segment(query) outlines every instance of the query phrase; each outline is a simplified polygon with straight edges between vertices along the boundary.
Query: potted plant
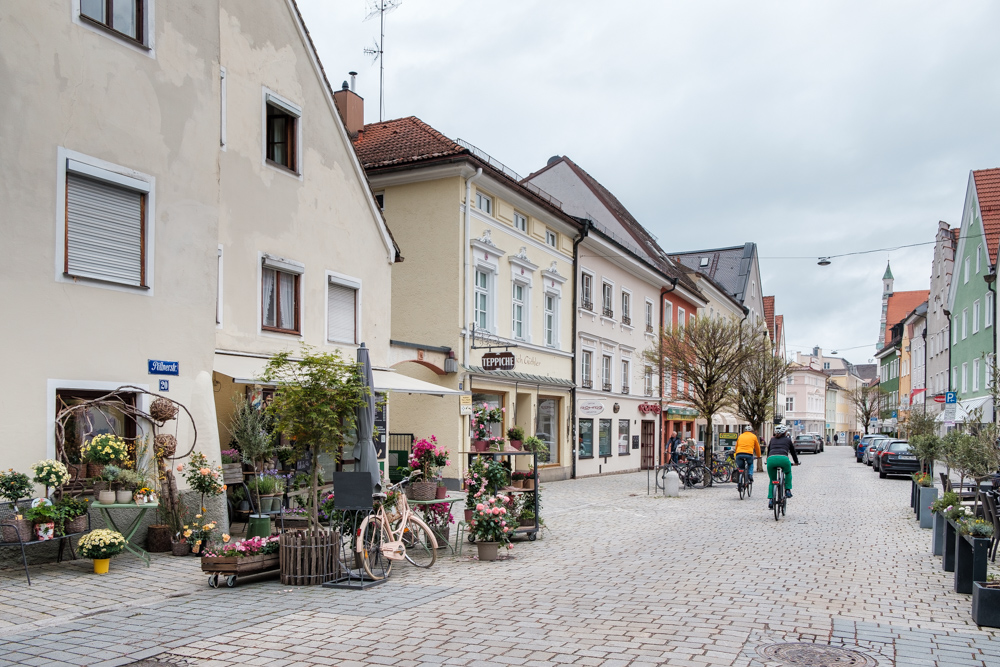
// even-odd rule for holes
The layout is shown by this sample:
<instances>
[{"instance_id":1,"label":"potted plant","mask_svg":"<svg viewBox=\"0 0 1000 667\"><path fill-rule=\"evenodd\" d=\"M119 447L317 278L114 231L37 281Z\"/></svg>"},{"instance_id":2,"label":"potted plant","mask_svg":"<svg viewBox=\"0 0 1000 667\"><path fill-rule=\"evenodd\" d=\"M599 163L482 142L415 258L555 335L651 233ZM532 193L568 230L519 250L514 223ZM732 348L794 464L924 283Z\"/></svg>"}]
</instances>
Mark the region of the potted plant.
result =
<instances>
[{"instance_id":1,"label":"potted plant","mask_svg":"<svg viewBox=\"0 0 1000 667\"><path fill-rule=\"evenodd\" d=\"M110 464L118 465L125 462L128 458L128 447L126 441L113 434L98 434L81 446L81 456L88 464L88 476L92 478L100 477L102 466Z\"/></svg>"},{"instance_id":2,"label":"potted plant","mask_svg":"<svg viewBox=\"0 0 1000 667\"><path fill-rule=\"evenodd\" d=\"M66 495L54 504L59 513L56 529L56 534L60 536L83 533L88 528L87 515L89 507L87 501Z\"/></svg>"},{"instance_id":3,"label":"potted plant","mask_svg":"<svg viewBox=\"0 0 1000 667\"><path fill-rule=\"evenodd\" d=\"M213 497L221 495L227 488L222 479L222 469L218 466L211 466L204 454L197 452L193 452L187 464L178 466L178 471L182 473L190 488L200 494L200 512L196 515L196 519L204 519L203 515L206 511L205 496ZM198 548L203 542L207 543L207 534L197 536L192 546L192 551L198 554ZM215 529L215 522L210 522L211 529ZM203 529L208 528L208 524L204 524Z\"/></svg>"},{"instance_id":4,"label":"potted plant","mask_svg":"<svg viewBox=\"0 0 1000 667\"><path fill-rule=\"evenodd\" d=\"M58 461L48 459L37 462L31 466L34 476L33 481L37 484L44 486L46 490L45 497L49 497L49 489L60 487L70 481L70 475L65 465Z\"/></svg>"},{"instance_id":5,"label":"potted plant","mask_svg":"<svg viewBox=\"0 0 1000 667\"><path fill-rule=\"evenodd\" d=\"M420 470L422 479L411 483L412 490L414 500L423 501L436 499L437 490L437 484L434 480L434 471L442 459L447 466L447 451L438 448L436 437L432 434L429 439L420 439L413 444L409 462L411 468Z\"/></svg>"},{"instance_id":6,"label":"potted plant","mask_svg":"<svg viewBox=\"0 0 1000 667\"><path fill-rule=\"evenodd\" d=\"M25 519L33 523L35 538L39 541L46 541L52 539L55 535L55 531L56 523L61 521L61 511L56 507L47 499L38 499L33 502L33 506L24 511L24 515Z\"/></svg>"},{"instance_id":7,"label":"potted plant","mask_svg":"<svg viewBox=\"0 0 1000 667\"><path fill-rule=\"evenodd\" d=\"M217 527L216 521L207 521L203 514L196 514L192 523L186 526L183 534L185 538L190 544L191 553L198 554L211 547L212 538Z\"/></svg>"},{"instance_id":8,"label":"potted plant","mask_svg":"<svg viewBox=\"0 0 1000 667\"><path fill-rule=\"evenodd\" d=\"M81 537L78 546L79 552L83 557L94 559L94 573L99 574L106 574L109 569L110 558L119 555L125 548L126 542L124 537L116 531L107 529L97 529Z\"/></svg>"},{"instance_id":9,"label":"potted plant","mask_svg":"<svg viewBox=\"0 0 1000 667\"><path fill-rule=\"evenodd\" d=\"M533 467L525 471L523 481L522 487L526 490L531 490L535 489L535 470Z\"/></svg>"},{"instance_id":10,"label":"potted plant","mask_svg":"<svg viewBox=\"0 0 1000 667\"><path fill-rule=\"evenodd\" d=\"M483 499L475 507L473 518L470 524L470 536L476 543L480 561L495 561L498 556L499 547L504 546L508 549L512 548L510 541L511 528L507 524L507 510L503 503L508 502L508 498L491 496Z\"/></svg>"},{"instance_id":11,"label":"potted plant","mask_svg":"<svg viewBox=\"0 0 1000 667\"><path fill-rule=\"evenodd\" d=\"M532 508L526 507L519 513L519 525L523 527L528 526L534 526L535 522L535 514Z\"/></svg>"},{"instance_id":12,"label":"potted plant","mask_svg":"<svg viewBox=\"0 0 1000 667\"><path fill-rule=\"evenodd\" d=\"M492 434L492 424L501 423L506 408L500 407L491 409L486 402L481 405L474 408L471 418L472 438L473 451L484 452L503 442L502 438L495 438Z\"/></svg>"},{"instance_id":13,"label":"potted plant","mask_svg":"<svg viewBox=\"0 0 1000 667\"><path fill-rule=\"evenodd\" d=\"M140 480L139 475L134 470L124 469L119 473L116 483L116 504L131 504L133 501L133 490L139 486Z\"/></svg>"},{"instance_id":14,"label":"potted plant","mask_svg":"<svg viewBox=\"0 0 1000 667\"><path fill-rule=\"evenodd\" d=\"M450 534L450 524L454 523L454 518L450 511L450 505L447 503L437 503L439 504L428 505L424 511L424 516L428 525L434 534L438 548L442 548L448 545Z\"/></svg>"},{"instance_id":15,"label":"potted plant","mask_svg":"<svg viewBox=\"0 0 1000 667\"><path fill-rule=\"evenodd\" d=\"M113 489L117 488L118 479L122 471L119 467L112 464L104 464L101 468L100 473L98 478L102 484L102 488L97 494L98 502L103 505L116 504L116 491Z\"/></svg>"},{"instance_id":16,"label":"potted plant","mask_svg":"<svg viewBox=\"0 0 1000 667\"><path fill-rule=\"evenodd\" d=\"M486 477L487 466L481 457L476 457L470 466L464 480L464 484L466 492L466 501L464 513L464 519L467 524L471 522L475 508L479 501L479 498L483 496L487 484Z\"/></svg>"},{"instance_id":17,"label":"potted plant","mask_svg":"<svg viewBox=\"0 0 1000 667\"><path fill-rule=\"evenodd\" d=\"M298 458L295 450L290 447L281 447L276 450L276 455L282 471L294 471Z\"/></svg>"},{"instance_id":18,"label":"potted plant","mask_svg":"<svg viewBox=\"0 0 1000 667\"><path fill-rule=\"evenodd\" d=\"M924 473L915 479L917 496L916 501L917 518L919 519L921 528L932 528L933 523L933 519L931 511L931 505L937 499L938 491L935 487L932 475Z\"/></svg>"},{"instance_id":19,"label":"potted plant","mask_svg":"<svg viewBox=\"0 0 1000 667\"><path fill-rule=\"evenodd\" d=\"M515 425L507 430L507 437L512 447L517 450L521 450L524 437L524 431L522 427Z\"/></svg>"},{"instance_id":20,"label":"potted plant","mask_svg":"<svg viewBox=\"0 0 1000 667\"><path fill-rule=\"evenodd\" d=\"M960 499L957 493L953 492L945 492L942 497L934 501L930 507L933 519L932 524L932 555L941 556L943 553L945 538L945 527L946 519L943 513L946 509L960 504Z\"/></svg>"},{"instance_id":21,"label":"potted plant","mask_svg":"<svg viewBox=\"0 0 1000 667\"><path fill-rule=\"evenodd\" d=\"M258 408L241 396L234 399L235 407L233 417L227 428L243 458L243 462L251 465L255 469L264 470L264 462L272 453L271 421L264 410ZM249 517L247 528L247 537L261 536L265 537L270 535L270 520L261 507L259 487L254 483L251 490L255 497L258 513Z\"/></svg>"},{"instance_id":22,"label":"potted plant","mask_svg":"<svg viewBox=\"0 0 1000 667\"><path fill-rule=\"evenodd\" d=\"M216 575L221 574L234 577L241 575L254 574L278 569L280 563L279 540L278 536L248 538L241 541L230 542L230 535L222 535L223 545L205 551L201 559L201 570Z\"/></svg>"},{"instance_id":23,"label":"potted plant","mask_svg":"<svg viewBox=\"0 0 1000 667\"><path fill-rule=\"evenodd\" d=\"M13 524L0 527L2 540L7 542L30 541L31 524L18 511L17 504L20 499L29 497L34 489L29 478L26 474L17 472L12 469L0 473L0 497L10 502L14 511L14 518L7 523Z\"/></svg>"},{"instance_id":24,"label":"potted plant","mask_svg":"<svg viewBox=\"0 0 1000 667\"><path fill-rule=\"evenodd\" d=\"M527 436L523 442L522 447L523 451L532 451L537 453L537 460L543 462L548 461L549 449L545 442L534 436Z\"/></svg>"},{"instance_id":25,"label":"potted plant","mask_svg":"<svg viewBox=\"0 0 1000 667\"><path fill-rule=\"evenodd\" d=\"M265 515L272 511L272 503L277 486L277 481L272 475L262 474L251 480L248 485L252 493L255 493L258 499L258 510L261 516Z\"/></svg>"}]
</instances>

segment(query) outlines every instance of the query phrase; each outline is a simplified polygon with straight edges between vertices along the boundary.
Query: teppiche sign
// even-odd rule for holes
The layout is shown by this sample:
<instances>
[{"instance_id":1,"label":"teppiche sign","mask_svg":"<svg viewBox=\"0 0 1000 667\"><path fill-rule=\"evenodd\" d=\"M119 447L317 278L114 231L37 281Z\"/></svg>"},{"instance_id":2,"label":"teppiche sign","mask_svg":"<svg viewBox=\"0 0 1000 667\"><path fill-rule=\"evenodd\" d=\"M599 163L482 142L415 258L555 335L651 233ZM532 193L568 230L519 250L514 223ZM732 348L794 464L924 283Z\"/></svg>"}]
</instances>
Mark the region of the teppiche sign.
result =
<instances>
[{"instance_id":1,"label":"teppiche sign","mask_svg":"<svg viewBox=\"0 0 1000 667\"><path fill-rule=\"evenodd\" d=\"M150 359L148 362L148 374L163 375L168 375L179 376L179 361L170 361L154 360Z\"/></svg>"},{"instance_id":2,"label":"teppiche sign","mask_svg":"<svg viewBox=\"0 0 1000 667\"><path fill-rule=\"evenodd\" d=\"M515 358L512 352L502 352L498 353L485 353L482 358L482 363L484 370L513 370L515 366Z\"/></svg>"}]
</instances>

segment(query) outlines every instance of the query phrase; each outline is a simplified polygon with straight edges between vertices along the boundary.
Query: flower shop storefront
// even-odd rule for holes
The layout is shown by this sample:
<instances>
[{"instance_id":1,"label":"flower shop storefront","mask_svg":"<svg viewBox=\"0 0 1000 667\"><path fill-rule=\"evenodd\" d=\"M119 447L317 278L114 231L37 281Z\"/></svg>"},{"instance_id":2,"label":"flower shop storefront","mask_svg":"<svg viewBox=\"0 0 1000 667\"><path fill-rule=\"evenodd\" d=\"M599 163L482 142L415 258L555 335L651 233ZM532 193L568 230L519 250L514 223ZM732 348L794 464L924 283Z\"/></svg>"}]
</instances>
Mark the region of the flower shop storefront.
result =
<instances>
[{"instance_id":1,"label":"flower shop storefront","mask_svg":"<svg viewBox=\"0 0 1000 667\"><path fill-rule=\"evenodd\" d=\"M696 427L697 410L688 406L676 405L668 405L662 410L663 430L663 437L660 450L660 463L670 460L665 445L672 435L677 435L686 441L695 437Z\"/></svg>"},{"instance_id":2,"label":"flower shop storefront","mask_svg":"<svg viewBox=\"0 0 1000 667\"><path fill-rule=\"evenodd\" d=\"M552 481L570 478L572 471L572 453L571 412L573 382L567 379L509 371L487 371L479 367L468 367L473 413L469 415L465 451L474 451L473 441L483 439L475 437L474 425L478 416L487 415L488 419L483 427L489 440L502 440L506 444L520 436L526 443L535 442L529 438L540 440L538 471L540 481Z\"/></svg>"}]
</instances>

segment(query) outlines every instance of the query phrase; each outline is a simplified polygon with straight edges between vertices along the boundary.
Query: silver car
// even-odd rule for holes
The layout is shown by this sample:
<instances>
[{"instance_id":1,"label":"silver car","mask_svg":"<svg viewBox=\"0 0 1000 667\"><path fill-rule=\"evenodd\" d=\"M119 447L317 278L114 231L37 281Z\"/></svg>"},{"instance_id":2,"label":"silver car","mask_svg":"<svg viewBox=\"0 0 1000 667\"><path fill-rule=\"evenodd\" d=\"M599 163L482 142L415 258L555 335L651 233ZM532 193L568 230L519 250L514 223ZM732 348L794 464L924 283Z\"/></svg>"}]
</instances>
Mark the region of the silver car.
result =
<instances>
[{"instance_id":1,"label":"silver car","mask_svg":"<svg viewBox=\"0 0 1000 667\"><path fill-rule=\"evenodd\" d=\"M822 445L820 440L814 435L802 434L795 437L793 442L796 452L800 454L808 451L809 453L817 454L822 451Z\"/></svg>"},{"instance_id":2,"label":"silver car","mask_svg":"<svg viewBox=\"0 0 1000 667\"><path fill-rule=\"evenodd\" d=\"M882 436L877 439L872 441L867 448L865 452L865 463L870 466L874 466L875 457L881 450L891 439L885 436Z\"/></svg>"}]
</instances>

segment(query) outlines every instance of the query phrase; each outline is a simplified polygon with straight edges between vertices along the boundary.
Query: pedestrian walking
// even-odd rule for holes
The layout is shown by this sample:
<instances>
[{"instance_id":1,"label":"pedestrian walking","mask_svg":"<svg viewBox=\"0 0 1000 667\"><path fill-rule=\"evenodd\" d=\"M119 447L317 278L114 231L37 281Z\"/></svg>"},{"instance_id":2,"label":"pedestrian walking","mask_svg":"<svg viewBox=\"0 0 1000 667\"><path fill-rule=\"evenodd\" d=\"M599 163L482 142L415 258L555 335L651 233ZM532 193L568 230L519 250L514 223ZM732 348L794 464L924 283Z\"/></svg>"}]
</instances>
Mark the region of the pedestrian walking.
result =
<instances>
[{"instance_id":1,"label":"pedestrian walking","mask_svg":"<svg viewBox=\"0 0 1000 667\"><path fill-rule=\"evenodd\" d=\"M833 440L834 446L838 446L838 442L839 438L838 434L835 433L833 437Z\"/></svg>"}]
</instances>

